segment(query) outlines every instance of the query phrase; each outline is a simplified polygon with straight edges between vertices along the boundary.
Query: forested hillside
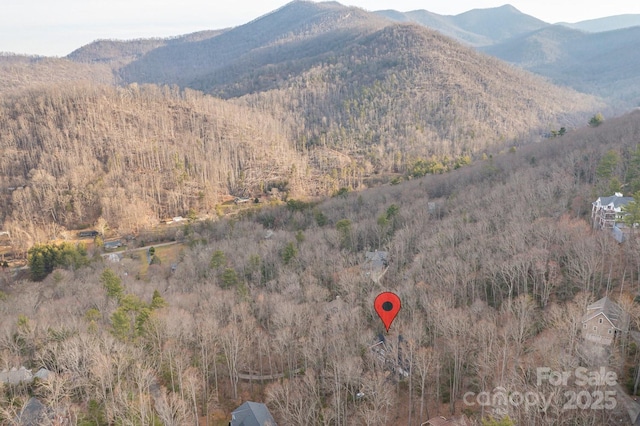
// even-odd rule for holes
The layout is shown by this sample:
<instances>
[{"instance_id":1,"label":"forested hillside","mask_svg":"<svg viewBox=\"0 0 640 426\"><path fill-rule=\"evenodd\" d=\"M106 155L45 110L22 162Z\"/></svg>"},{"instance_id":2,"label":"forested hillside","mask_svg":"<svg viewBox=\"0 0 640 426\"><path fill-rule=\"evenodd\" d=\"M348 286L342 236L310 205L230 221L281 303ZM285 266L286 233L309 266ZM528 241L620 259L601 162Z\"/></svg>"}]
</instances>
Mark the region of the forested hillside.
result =
<instances>
[{"instance_id":1,"label":"forested hillside","mask_svg":"<svg viewBox=\"0 0 640 426\"><path fill-rule=\"evenodd\" d=\"M464 414L477 423L493 417L509 424L597 426L628 423L626 394L638 393L640 350L624 333L601 359L580 337L586 305L607 294L631 317L631 329L639 328L640 239L632 227L624 244L590 226L591 202L618 191L640 198L640 110L615 119L597 114L606 105L598 98L558 87L416 24L398 24L374 14L335 3L296 1L240 27L166 39L94 42L61 59L0 56L0 352L0 424L14 424L32 396L45 405L40 424L117 425L228 425L231 411L246 400L265 401L279 425L421 425L430 417ZM566 391L596 396L603 388L551 385L535 379L538 366L561 372L605 365L618 375L615 408L566 410ZM567 63L568 78L586 81L564 50L575 37L574 59L592 58L588 40L599 51L629 40L614 33L593 40L548 28L522 38L535 48L519 58ZM490 40L542 25L508 6L490 12L472 11L457 20ZM518 404L469 404L466 393L541 394L553 398L549 406ZM388 290L399 294L403 308L387 332L372 308L375 295ZM5 379L21 366L50 373L17 384ZM626 81L636 84L628 69L612 70L599 64L589 68ZM495 12L519 20L504 28L486 27ZM8 253L28 256L28 268L20 269L5 261ZM366 260L376 252L388 260L379 267ZM603 52L604 59L628 53L623 49ZM78 237L95 238L89 245L75 244Z\"/></svg>"},{"instance_id":2,"label":"forested hillside","mask_svg":"<svg viewBox=\"0 0 640 426\"><path fill-rule=\"evenodd\" d=\"M415 162L474 155L502 143L541 134L562 123L572 127L581 122L584 113L603 106L593 98L553 86L542 80L457 44L438 34L415 25L392 25L361 39L337 52L318 58L301 69L287 63L252 69L251 74L238 74L232 86L238 95L251 92L238 100L276 112L292 114L302 126L296 134L309 146L328 146L359 156L379 170L404 172ZM229 89L225 85L213 90L214 95L226 96Z\"/></svg>"},{"instance_id":3,"label":"forested hillside","mask_svg":"<svg viewBox=\"0 0 640 426\"><path fill-rule=\"evenodd\" d=\"M379 145L371 151L383 151L389 142L412 146L402 153L407 154L416 147L422 147L417 154L429 157L430 150L445 146L437 155L458 156L473 151L479 145L492 145L496 140L516 138L534 131L548 132L550 126L563 126L573 117L604 107L593 99L550 85L545 81L489 58L419 25L398 24L357 8L349 8L336 3L294 2L254 21L206 40L155 49L117 71L124 81L178 84L229 99L250 95L257 98L264 97L264 108L293 112L297 119L303 120L305 131L300 136L310 143L326 140L329 145L358 145L358 155L369 155L366 145ZM477 12L460 18L472 26ZM347 135L338 135L337 128L346 130ZM363 129L362 121L368 121L369 129Z\"/></svg>"},{"instance_id":4,"label":"forested hillside","mask_svg":"<svg viewBox=\"0 0 640 426\"><path fill-rule=\"evenodd\" d=\"M368 13L361 9L346 7L338 3L294 1L273 12L241 26L227 30L209 31L168 39L135 40L126 42L99 41L83 47L67 57L73 61L110 64L119 81L144 83L173 84L208 91L227 97L289 85L288 78L317 65L341 58L343 51L363 42L367 36L397 22L413 22L547 78L556 84L605 98L616 114L635 106L640 84L636 79L638 30L631 25L634 15L605 18L601 22L616 31L598 31L592 34L570 29L563 25L551 25L523 13L509 5L484 9L476 9L454 16L439 15L425 10L402 12L391 10ZM600 21L584 22L585 28ZM402 45L411 52L413 47Z\"/></svg>"},{"instance_id":5,"label":"forested hillside","mask_svg":"<svg viewBox=\"0 0 640 426\"><path fill-rule=\"evenodd\" d=\"M134 40L99 40L81 47L70 54L66 57L73 61L83 63L103 63L108 64L112 69L117 69L135 60L139 59L147 53L160 47L169 46L179 46L183 43L188 42L195 42L214 37L224 32L224 30L210 30L169 38L142 39Z\"/></svg>"},{"instance_id":6,"label":"forested hillside","mask_svg":"<svg viewBox=\"0 0 640 426\"><path fill-rule=\"evenodd\" d=\"M588 93L607 99L611 109L618 114L636 106L640 85L635 71L639 63L637 46L639 38L637 25L638 15L622 15L571 24L549 24L522 13L510 5L498 7L472 10L455 16L438 15L422 9L403 13L392 10L375 12L389 19L401 22L414 22L435 30L464 44L473 46L479 50L545 77L557 85L570 87L583 93Z\"/></svg>"},{"instance_id":7,"label":"forested hillside","mask_svg":"<svg viewBox=\"0 0 640 426\"><path fill-rule=\"evenodd\" d=\"M238 28L217 32L204 32L165 40L99 41L78 50L64 60L5 58L7 87L15 89L0 102L0 143L5 154L0 160L2 210L0 224L22 248L64 235L65 231L91 226L101 217L111 229L126 232L154 224L163 218L188 214L211 214L224 197L267 195L274 186L284 198L326 196L344 188L359 189L392 179L396 181L456 169L499 149L537 139L557 129L581 126L604 105L593 97L557 87L461 45L421 26L396 24L363 10L334 3L295 2ZM118 88L94 85L138 80L173 84L169 87L133 84ZM20 87L39 87L48 82L49 87L19 91ZM23 85L8 83L23 78ZM204 90L215 98L192 89Z\"/></svg>"},{"instance_id":8,"label":"forested hillside","mask_svg":"<svg viewBox=\"0 0 640 426\"><path fill-rule=\"evenodd\" d=\"M640 39L640 27L635 27L599 33L586 33L558 25L539 30L495 45L481 48L483 51L506 61L513 63L533 72L550 78L554 83L573 88L584 93L591 93L606 99L614 106L633 107L638 105L637 99L640 92L640 81L635 70L640 64L640 54L635 47Z\"/></svg>"},{"instance_id":9,"label":"forested hillside","mask_svg":"<svg viewBox=\"0 0 640 426\"><path fill-rule=\"evenodd\" d=\"M119 70L119 73L126 82L143 82L189 86L195 81L220 70L228 69L222 76L231 81L235 78L234 72L249 73L255 68L273 63L295 62L334 50L339 50L343 45L352 43L362 36L388 25L389 21L357 8L350 8L335 2L321 2L295 1L258 19L226 31L218 36L209 39L168 45L154 50ZM209 82L207 89L218 82Z\"/></svg>"},{"instance_id":10,"label":"forested hillside","mask_svg":"<svg viewBox=\"0 0 640 426\"><path fill-rule=\"evenodd\" d=\"M72 84L76 83L85 84L89 83L98 84L114 84L115 78L111 67L98 64L81 64L67 59L59 58L33 57L0 53L0 96L10 93L15 94L24 89L49 86L53 84L66 83Z\"/></svg>"},{"instance_id":11,"label":"forested hillside","mask_svg":"<svg viewBox=\"0 0 640 426\"><path fill-rule=\"evenodd\" d=\"M4 418L12 418L32 391L62 416L75 416L84 424L151 423L154 418L167 424L194 424L196 417L224 422L243 399L266 401L280 425L420 424L430 417L463 412L475 419L494 413L508 414L517 424L628 424L622 401L615 410L561 410L565 402L560 394L546 412L517 405L485 407L465 405L461 398L467 391L548 392L555 390L536 383L536 367L548 366L558 371L571 371L586 362L588 351L580 342L580 321L587 303L607 292L638 322L638 310L632 299L640 287L637 237L621 245L605 233L593 231L588 221L591 201L639 175L640 114L636 113L480 161L450 173L335 197L316 205L296 202L280 207L263 207L246 218L186 226L184 235L191 244L185 248L173 273L166 264L151 266L144 278L131 273L138 261L133 256L108 265L99 259L76 271L59 270L41 283L17 282L2 291L0 353L3 365L47 368L56 374L27 388L6 388L1 404ZM380 352L377 336L385 331L372 309L374 296L383 290L394 290L404 304ZM636 351L621 340L608 361L624 389L632 389ZM362 267L367 249L388 251L390 267L379 282L373 282Z\"/></svg>"},{"instance_id":12,"label":"forested hillside","mask_svg":"<svg viewBox=\"0 0 640 426\"><path fill-rule=\"evenodd\" d=\"M57 237L65 229L76 229L94 224L100 216L114 229L130 231L157 223L159 219L185 214L191 209L200 213L212 212L223 196L269 191L270 185L285 186L291 194L313 192L313 176L302 177L307 169L302 155L294 148L288 129L268 115L194 92L153 86L116 88L81 85L77 86L55 86L4 97L0 103L0 174L2 185L0 221L23 247Z\"/></svg>"}]
</instances>

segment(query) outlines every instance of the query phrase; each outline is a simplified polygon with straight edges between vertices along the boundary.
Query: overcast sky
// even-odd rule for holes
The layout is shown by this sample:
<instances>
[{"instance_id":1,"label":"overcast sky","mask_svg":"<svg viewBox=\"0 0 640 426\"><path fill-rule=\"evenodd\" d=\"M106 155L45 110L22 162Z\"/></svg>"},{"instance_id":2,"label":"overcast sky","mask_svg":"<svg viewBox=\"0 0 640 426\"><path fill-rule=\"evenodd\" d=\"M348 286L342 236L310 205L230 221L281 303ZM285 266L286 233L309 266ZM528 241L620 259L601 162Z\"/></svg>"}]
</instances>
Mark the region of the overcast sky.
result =
<instances>
[{"instance_id":1,"label":"overcast sky","mask_svg":"<svg viewBox=\"0 0 640 426\"><path fill-rule=\"evenodd\" d=\"M163 37L179 35L206 29L217 29L240 25L283 6L289 0L22 0L0 0L0 52L35 54L51 56L64 56L77 48L97 39L126 39L148 37ZM509 3L525 13L550 23L563 22L574 22L608 16L631 13L640 14L640 0L510 0L343 0L341 4L358 6L371 11L386 9L405 11L422 9L445 15L454 15L471 9L494 7Z\"/></svg>"}]
</instances>

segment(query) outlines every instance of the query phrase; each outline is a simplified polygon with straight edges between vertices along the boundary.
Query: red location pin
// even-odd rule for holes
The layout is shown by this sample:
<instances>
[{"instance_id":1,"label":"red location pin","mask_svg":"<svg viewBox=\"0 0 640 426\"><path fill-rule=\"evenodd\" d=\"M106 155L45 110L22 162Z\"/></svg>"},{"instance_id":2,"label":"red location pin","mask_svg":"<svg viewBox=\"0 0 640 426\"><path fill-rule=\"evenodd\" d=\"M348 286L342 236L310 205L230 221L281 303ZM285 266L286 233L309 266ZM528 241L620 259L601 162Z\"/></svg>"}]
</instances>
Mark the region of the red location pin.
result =
<instances>
[{"instance_id":1,"label":"red location pin","mask_svg":"<svg viewBox=\"0 0 640 426\"><path fill-rule=\"evenodd\" d=\"M391 324L397 315L401 307L401 302L399 297L395 293L389 292L384 292L379 294L374 301L374 308L381 319L388 333Z\"/></svg>"}]
</instances>

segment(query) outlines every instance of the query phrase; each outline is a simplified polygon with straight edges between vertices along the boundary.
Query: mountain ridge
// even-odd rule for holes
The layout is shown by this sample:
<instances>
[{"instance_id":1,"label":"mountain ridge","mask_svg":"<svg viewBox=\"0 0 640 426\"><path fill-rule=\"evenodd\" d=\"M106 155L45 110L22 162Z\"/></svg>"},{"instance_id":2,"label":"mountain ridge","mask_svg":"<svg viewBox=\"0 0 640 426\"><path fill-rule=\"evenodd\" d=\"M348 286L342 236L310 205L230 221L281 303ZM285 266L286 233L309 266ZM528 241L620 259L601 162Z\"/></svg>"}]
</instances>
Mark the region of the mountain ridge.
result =
<instances>
[{"instance_id":1,"label":"mountain ridge","mask_svg":"<svg viewBox=\"0 0 640 426\"><path fill-rule=\"evenodd\" d=\"M164 46L203 40L216 36L227 30L208 30L167 38L147 38L131 40L97 40L75 50L64 58L77 62L90 63L107 63L116 66L123 66L127 63L139 58L150 51Z\"/></svg>"},{"instance_id":2,"label":"mountain ridge","mask_svg":"<svg viewBox=\"0 0 640 426\"><path fill-rule=\"evenodd\" d=\"M636 77L635 69L640 65L637 46L638 35L635 29L640 22L635 15L629 15L585 21L585 25L548 24L520 12L511 6L506 5L501 7L475 10L452 16L437 16L427 11L417 11L405 13L390 11L378 12L390 19L400 21L412 21L435 29L483 52L545 77L556 84L605 98L616 112L620 112L637 105L637 97L640 92L640 82ZM599 24L601 29L597 32L585 32L590 29L595 30ZM513 17L504 24L505 16L509 14ZM462 16L472 19L458 19Z\"/></svg>"},{"instance_id":3,"label":"mountain ridge","mask_svg":"<svg viewBox=\"0 0 640 426\"><path fill-rule=\"evenodd\" d=\"M484 52L549 78L558 84L572 87L581 92L592 93L607 99L612 103L621 102L625 105L637 106L637 98L640 94L640 82L635 71L640 64L640 54L635 47L636 40L640 39L640 26L598 33L588 33L556 25L510 40L504 43L482 48Z\"/></svg>"},{"instance_id":4,"label":"mountain ridge","mask_svg":"<svg viewBox=\"0 0 640 426\"><path fill-rule=\"evenodd\" d=\"M325 33L347 27L347 23L353 24L345 30L355 37L369 25L380 27L384 25L384 21L376 22L370 14L358 8L348 8L335 2L317 3L302 1L294 1L272 12L245 24L227 31L214 38L190 44L188 48L167 46L149 53L138 62L127 65L121 72L125 81L140 81L139 75L144 74L143 81L161 83L178 81L183 84L196 77L202 68L209 72L227 65L230 61L240 58L256 49L274 48L286 40L296 40L305 39L321 31ZM167 66L168 58L173 62L190 61L194 64L188 69L172 69ZM154 79L148 76L154 76L157 60L165 64L162 76ZM200 60L194 63L196 57Z\"/></svg>"},{"instance_id":5,"label":"mountain ridge","mask_svg":"<svg viewBox=\"0 0 640 426\"><path fill-rule=\"evenodd\" d=\"M374 12L389 19L403 22L414 22L437 30L448 36L477 47L489 45L542 28L548 24L538 19L522 13L516 8L510 5L504 5L499 7L483 9L475 9L456 15L441 15L424 10L417 10L406 12L400 12L392 10L384 10ZM504 25L495 25L499 21Z\"/></svg>"},{"instance_id":6,"label":"mountain ridge","mask_svg":"<svg viewBox=\"0 0 640 426\"><path fill-rule=\"evenodd\" d=\"M603 32L632 27L640 25L640 14L622 14L581 21L575 23L559 22L558 24L566 26L570 28L576 29L589 32Z\"/></svg>"},{"instance_id":7,"label":"mountain ridge","mask_svg":"<svg viewBox=\"0 0 640 426\"><path fill-rule=\"evenodd\" d=\"M532 129L541 134L548 132L550 125L559 127L604 107L594 99L551 87L541 79L520 72L497 61L482 57L475 51L420 25L400 24L358 8L344 6L336 2L321 3L295 1L241 26L204 38L192 40L183 39L152 49L114 70L120 81L129 83L177 84L241 103L266 104L285 121L291 113L307 127L297 135L308 144L317 145L321 140L333 147L339 147L346 131L349 146L361 155L369 155L374 146L381 147L393 140L410 145L406 155L424 158L434 154L459 156L472 147L474 152L492 142L527 135ZM542 25L541 21L532 20L510 5L490 10L473 10L458 19L470 23L487 22L495 11L505 16L517 15L536 26ZM360 116L365 110L374 108L367 116L379 120L383 116L394 126L365 124ZM410 121L416 121L418 130L402 130L394 127L399 123L407 129ZM381 103L373 94L396 108L385 107L375 114ZM446 144L447 149L436 148L437 144ZM326 123L318 123L318 117L323 117Z\"/></svg>"}]
</instances>

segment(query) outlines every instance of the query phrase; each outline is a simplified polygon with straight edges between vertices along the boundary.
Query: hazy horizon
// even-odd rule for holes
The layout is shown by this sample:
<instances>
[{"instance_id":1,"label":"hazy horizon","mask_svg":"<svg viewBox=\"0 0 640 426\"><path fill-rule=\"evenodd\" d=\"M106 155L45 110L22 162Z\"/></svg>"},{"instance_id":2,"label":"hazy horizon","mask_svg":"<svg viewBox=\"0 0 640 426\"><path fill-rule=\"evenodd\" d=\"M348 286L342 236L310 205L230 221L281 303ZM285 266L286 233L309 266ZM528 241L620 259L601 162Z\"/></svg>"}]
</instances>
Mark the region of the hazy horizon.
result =
<instances>
[{"instance_id":1,"label":"hazy horizon","mask_svg":"<svg viewBox=\"0 0 640 426\"><path fill-rule=\"evenodd\" d=\"M26 0L6 5L0 18L0 52L48 56L65 56L80 47L99 39L127 39L176 36L203 30L223 29L244 24L287 4L287 0L241 0L219 4L197 0L187 0L179 3L160 0L153 2L146 0L98 2L82 0L61 0L55 3L43 0ZM389 9L400 11L425 10L444 15L454 15L473 9L496 7L506 4L511 4L522 12L549 23L566 22L572 23L616 15L640 13L640 4L614 0L604 5L591 0L580 3L564 0L531 2L526 0L455 0L444 2L433 0L348 0L339 2L345 5L361 7L370 11Z\"/></svg>"}]
</instances>

